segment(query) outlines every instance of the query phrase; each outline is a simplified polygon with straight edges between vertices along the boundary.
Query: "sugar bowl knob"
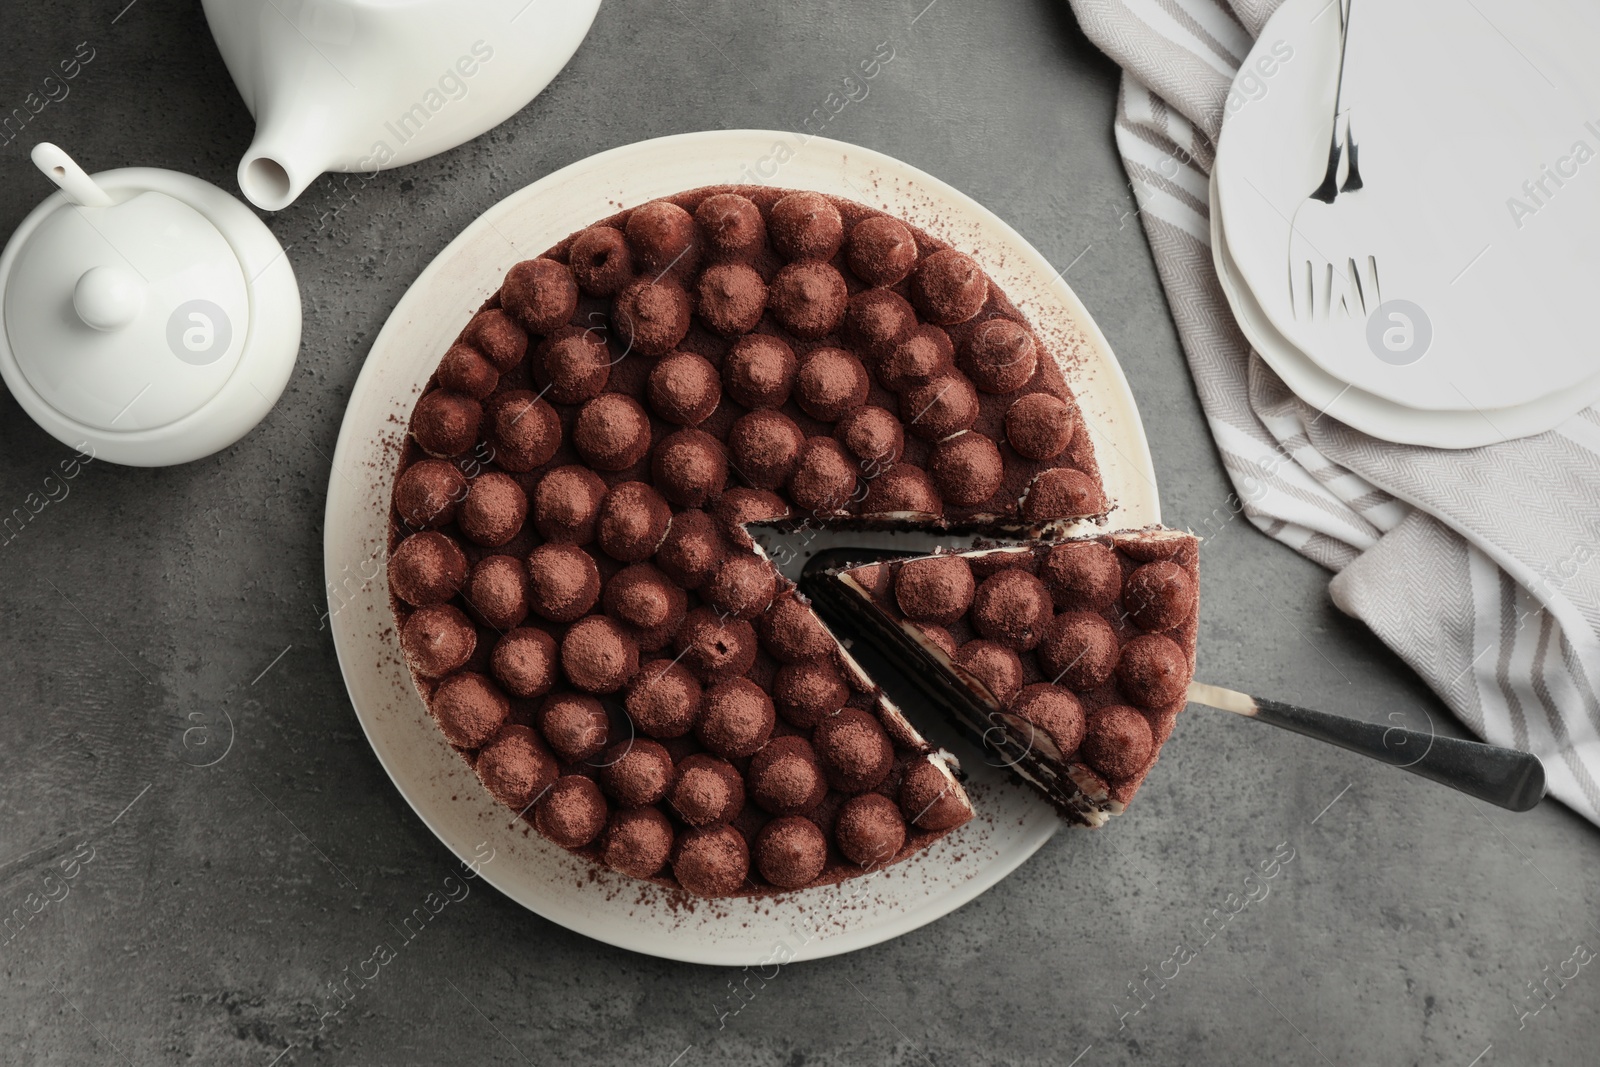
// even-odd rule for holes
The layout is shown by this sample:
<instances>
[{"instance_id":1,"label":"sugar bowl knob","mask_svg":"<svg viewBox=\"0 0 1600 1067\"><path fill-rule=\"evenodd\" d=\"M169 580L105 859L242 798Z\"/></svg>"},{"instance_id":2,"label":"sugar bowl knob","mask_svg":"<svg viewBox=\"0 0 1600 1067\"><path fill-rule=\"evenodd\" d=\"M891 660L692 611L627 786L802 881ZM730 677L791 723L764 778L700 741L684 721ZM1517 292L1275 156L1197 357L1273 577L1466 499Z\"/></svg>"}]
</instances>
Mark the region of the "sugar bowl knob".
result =
<instances>
[{"instance_id":1,"label":"sugar bowl knob","mask_svg":"<svg viewBox=\"0 0 1600 1067\"><path fill-rule=\"evenodd\" d=\"M145 293L144 280L128 268L112 265L101 265L89 268L79 277L73 291L73 306L78 316L86 325L101 331L116 330L131 323L143 308Z\"/></svg>"}]
</instances>

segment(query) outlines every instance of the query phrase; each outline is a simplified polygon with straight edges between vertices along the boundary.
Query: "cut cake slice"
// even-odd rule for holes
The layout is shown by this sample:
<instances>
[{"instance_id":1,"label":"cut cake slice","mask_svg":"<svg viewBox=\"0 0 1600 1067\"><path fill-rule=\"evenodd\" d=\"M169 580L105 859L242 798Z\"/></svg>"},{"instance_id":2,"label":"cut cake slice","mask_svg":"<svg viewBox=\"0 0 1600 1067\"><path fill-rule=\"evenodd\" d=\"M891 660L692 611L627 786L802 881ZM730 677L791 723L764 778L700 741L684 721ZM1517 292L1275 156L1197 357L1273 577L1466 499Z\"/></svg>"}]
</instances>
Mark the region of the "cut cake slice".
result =
<instances>
[{"instance_id":1,"label":"cut cake slice","mask_svg":"<svg viewBox=\"0 0 1600 1067\"><path fill-rule=\"evenodd\" d=\"M855 621L862 636L897 663L931 702L1047 798L1072 822L1095 827L1123 811L1152 767L1183 706L1194 670L1198 612L1198 540L1191 534L1155 527L1064 541L939 554L856 566L815 576L806 586L819 603Z\"/></svg>"}]
</instances>

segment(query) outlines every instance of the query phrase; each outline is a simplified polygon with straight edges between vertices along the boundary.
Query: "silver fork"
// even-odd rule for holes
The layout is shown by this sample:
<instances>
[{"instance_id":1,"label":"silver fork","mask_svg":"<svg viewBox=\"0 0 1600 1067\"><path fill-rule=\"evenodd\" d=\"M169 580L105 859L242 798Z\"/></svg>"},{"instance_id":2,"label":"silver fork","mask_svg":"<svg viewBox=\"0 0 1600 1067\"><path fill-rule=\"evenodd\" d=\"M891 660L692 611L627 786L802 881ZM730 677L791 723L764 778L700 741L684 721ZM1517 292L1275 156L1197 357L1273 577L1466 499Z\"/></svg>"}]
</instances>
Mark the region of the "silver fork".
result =
<instances>
[{"instance_id":1,"label":"silver fork","mask_svg":"<svg viewBox=\"0 0 1600 1067\"><path fill-rule=\"evenodd\" d=\"M1365 187L1359 171L1359 147L1354 138L1350 115L1343 105L1352 0L1339 0L1341 24L1340 60L1327 166L1322 183L1299 205L1291 222L1288 268L1289 293L1295 319L1304 322L1326 322L1344 318L1364 319L1382 300L1377 257L1355 240L1348 209L1336 215L1333 206L1339 194L1353 194Z\"/></svg>"}]
</instances>

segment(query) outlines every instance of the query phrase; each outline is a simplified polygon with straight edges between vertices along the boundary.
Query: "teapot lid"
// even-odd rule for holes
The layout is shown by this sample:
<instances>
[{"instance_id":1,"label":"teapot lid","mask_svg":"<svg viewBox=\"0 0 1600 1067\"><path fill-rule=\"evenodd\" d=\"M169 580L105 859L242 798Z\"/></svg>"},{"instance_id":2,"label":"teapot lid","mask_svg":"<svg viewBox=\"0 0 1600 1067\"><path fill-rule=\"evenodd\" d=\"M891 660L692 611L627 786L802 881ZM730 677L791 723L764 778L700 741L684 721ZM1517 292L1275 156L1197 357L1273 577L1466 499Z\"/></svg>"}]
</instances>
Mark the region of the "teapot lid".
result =
<instances>
[{"instance_id":1,"label":"teapot lid","mask_svg":"<svg viewBox=\"0 0 1600 1067\"><path fill-rule=\"evenodd\" d=\"M281 247L255 216L224 192L189 176L141 167L90 177L61 149L42 143L33 151L33 160L61 188L18 228L0 263L4 342L0 368L31 416L65 442L163 437L191 439L123 462L169 463L199 457L244 435L280 394L299 346L300 300ZM249 362L260 372L262 359L274 366L251 384L257 400L245 393L241 409L237 377ZM265 273L274 297L262 302L258 284ZM247 408L255 418L238 425ZM219 420L232 436L216 432Z\"/></svg>"}]
</instances>

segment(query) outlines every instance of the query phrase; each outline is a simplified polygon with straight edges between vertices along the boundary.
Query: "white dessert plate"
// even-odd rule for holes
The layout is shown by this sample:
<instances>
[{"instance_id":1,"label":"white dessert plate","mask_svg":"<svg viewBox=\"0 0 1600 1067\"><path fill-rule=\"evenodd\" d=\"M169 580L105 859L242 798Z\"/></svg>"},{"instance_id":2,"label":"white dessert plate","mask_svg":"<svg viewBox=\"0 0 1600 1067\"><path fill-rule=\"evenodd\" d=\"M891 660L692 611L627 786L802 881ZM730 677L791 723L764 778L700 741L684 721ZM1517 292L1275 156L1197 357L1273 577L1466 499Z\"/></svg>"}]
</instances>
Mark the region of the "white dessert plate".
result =
<instances>
[{"instance_id":1,"label":"white dessert plate","mask_svg":"<svg viewBox=\"0 0 1600 1067\"><path fill-rule=\"evenodd\" d=\"M1116 523L1132 527L1160 521L1154 476L1135 400L1104 336L1054 267L1006 223L947 184L888 156L841 142L768 131L714 131L666 137L613 149L573 164L513 193L474 221L434 259L402 297L377 338L353 390L335 452L326 513L325 562L334 643L355 711L381 763L423 822L463 861L494 850L481 876L512 899L555 923L604 942L661 957L706 964L745 965L827 956L876 944L931 922L971 900L1022 864L1060 825L1051 808L972 754L964 758L978 817L925 851L892 867L830 887L753 900L700 901L616 874L546 842L491 798L434 725L403 664L390 611L386 572L389 496L410 411L443 352L510 267L618 209L699 186L752 181L841 195L898 215L974 255L1059 355L1091 430ZM935 713L906 709L921 727Z\"/></svg>"},{"instance_id":2,"label":"white dessert plate","mask_svg":"<svg viewBox=\"0 0 1600 1067\"><path fill-rule=\"evenodd\" d=\"M1324 174L1338 62L1338 7L1321 0L1287 0L1267 23L1244 69L1276 48L1275 74L1225 121L1216 159L1217 197L1238 273L1278 332L1330 376L1393 404L1419 409L1473 412L1514 408L1556 396L1538 433L1600 398L1591 355L1589 309L1600 274L1590 243L1600 228L1600 200L1588 186L1600 178L1600 75L1591 58L1600 41L1600 8L1574 0L1532 6L1497 0L1465 5L1441 0L1354 0L1344 99L1359 150L1364 189L1306 210L1299 224L1320 253L1337 264L1377 257L1382 305L1352 314L1314 322L1294 312L1288 288L1291 220ZM1410 352L1380 354L1380 342L1393 310L1403 310L1427 344Z\"/></svg>"},{"instance_id":3,"label":"white dessert plate","mask_svg":"<svg viewBox=\"0 0 1600 1067\"><path fill-rule=\"evenodd\" d=\"M1452 449L1475 448L1542 432L1572 416L1571 399L1560 393L1520 407L1463 411L1413 409L1386 400L1334 378L1297 349L1272 322L1238 272L1216 204L1216 176L1211 179L1212 209L1210 223L1213 257L1223 292L1244 334L1256 352L1301 400L1343 423L1379 439L1405 444Z\"/></svg>"}]
</instances>

